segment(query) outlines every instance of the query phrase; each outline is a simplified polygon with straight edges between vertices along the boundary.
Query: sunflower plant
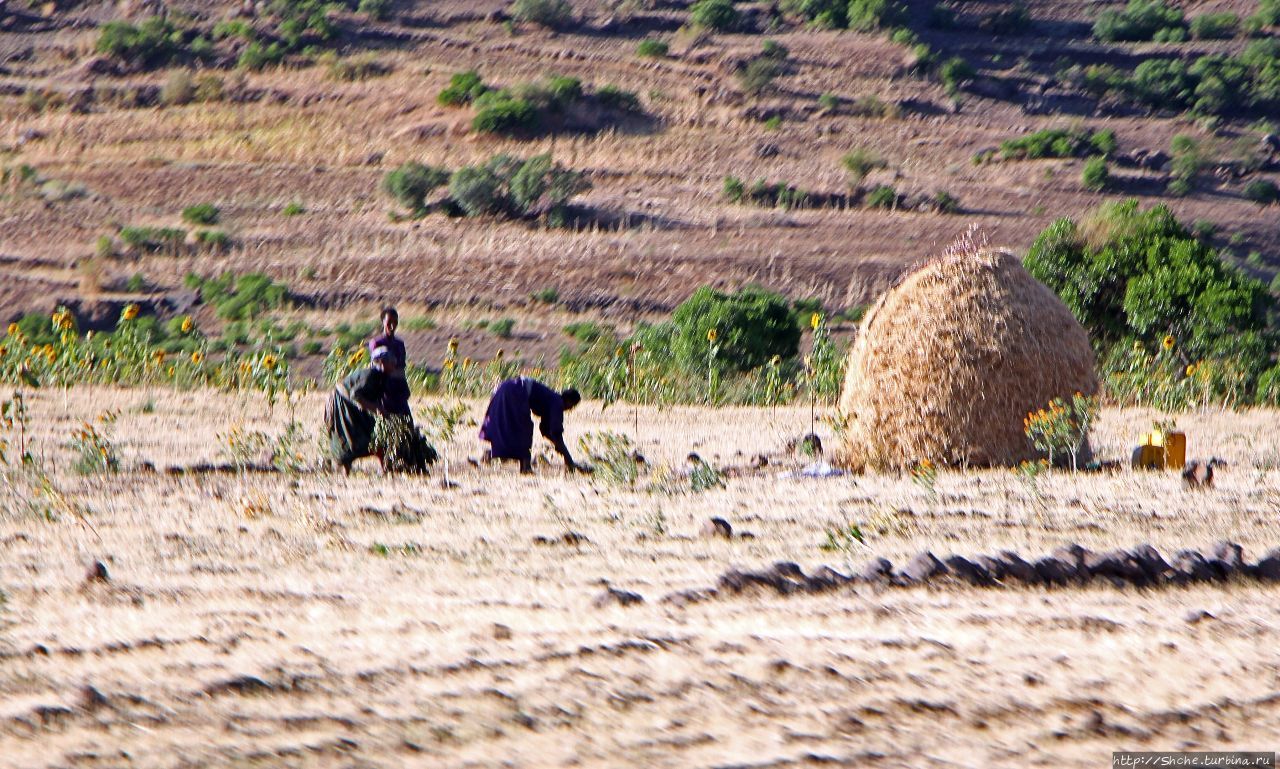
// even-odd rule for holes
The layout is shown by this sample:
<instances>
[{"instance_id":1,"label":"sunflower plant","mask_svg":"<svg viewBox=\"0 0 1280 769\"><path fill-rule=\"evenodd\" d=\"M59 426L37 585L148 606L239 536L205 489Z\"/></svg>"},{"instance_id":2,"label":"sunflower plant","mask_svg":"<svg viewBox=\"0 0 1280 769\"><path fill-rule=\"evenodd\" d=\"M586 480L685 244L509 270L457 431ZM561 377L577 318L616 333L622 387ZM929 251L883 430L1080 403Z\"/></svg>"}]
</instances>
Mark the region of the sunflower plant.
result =
<instances>
[{"instance_id":1,"label":"sunflower plant","mask_svg":"<svg viewBox=\"0 0 1280 769\"><path fill-rule=\"evenodd\" d=\"M1099 405L1097 396L1085 396L1077 391L1069 401L1059 398L1052 399L1046 407L1030 413L1024 418L1024 432L1038 450L1047 454L1048 464L1053 465L1055 455L1069 454L1073 473L1078 471L1078 454L1085 444L1090 429L1098 413Z\"/></svg>"}]
</instances>

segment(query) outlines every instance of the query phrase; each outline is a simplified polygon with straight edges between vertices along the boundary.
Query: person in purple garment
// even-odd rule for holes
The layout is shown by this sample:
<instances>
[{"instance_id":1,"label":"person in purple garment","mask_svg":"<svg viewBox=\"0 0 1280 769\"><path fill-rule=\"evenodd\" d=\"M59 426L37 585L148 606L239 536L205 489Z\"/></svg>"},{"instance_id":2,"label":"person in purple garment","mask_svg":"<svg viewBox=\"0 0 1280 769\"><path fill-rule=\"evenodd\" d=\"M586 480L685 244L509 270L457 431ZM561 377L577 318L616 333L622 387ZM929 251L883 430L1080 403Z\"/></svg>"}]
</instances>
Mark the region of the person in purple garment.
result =
<instances>
[{"instance_id":1,"label":"person in purple garment","mask_svg":"<svg viewBox=\"0 0 1280 769\"><path fill-rule=\"evenodd\" d=\"M531 377L520 377L502 382L495 389L491 397L480 433L480 438L491 445L489 456L493 459L518 461L521 474L532 473L531 458L534 435L532 416L540 417L540 433L552 443L557 453L564 459L567 469L573 472L589 472L589 469L575 463L564 441L564 414L574 408L581 400L580 394L573 388L558 392Z\"/></svg>"},{"instance_id":2,"label":"person in purple garment","mask_svg":"<svg viewBox=\"0 0 1280 769\"><path fill-rule=\"evenodd\" d=\"M369 341L368 346L371 353L380 347L386 347L395 357L394 366L389 366L386 384L381 400L381 405L386 414L412 416L409 404L410 391L405 374L407 359L406 349L402 340L395 335L398 327L398 311L393 307L386 307L381 312L382 333Z\"/></svg>"}]
</instances>

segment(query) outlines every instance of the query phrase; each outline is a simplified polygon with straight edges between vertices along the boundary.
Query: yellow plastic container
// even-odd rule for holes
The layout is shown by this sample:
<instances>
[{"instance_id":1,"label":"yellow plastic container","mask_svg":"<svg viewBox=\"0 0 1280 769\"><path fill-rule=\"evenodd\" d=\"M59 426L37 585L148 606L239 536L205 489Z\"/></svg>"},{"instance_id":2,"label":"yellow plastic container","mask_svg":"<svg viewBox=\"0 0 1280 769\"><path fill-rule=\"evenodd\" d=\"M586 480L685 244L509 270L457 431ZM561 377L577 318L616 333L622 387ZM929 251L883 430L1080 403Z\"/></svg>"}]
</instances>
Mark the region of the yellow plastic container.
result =
<instances>
[{"instance_id":1,"label":"yellow plastic container","mask_svg":"<svg viewBox=\"0 0 1280 769\"><path fill-rule=\"evenodd\" d=\"M1181 432L1172 432L1166 433L1157 430L1142 436L1142 442L1138 454L1138 466L1151 469L1165 469L1182 470L1186 461L1186 435Z\"/></svg>"}]
</instances>

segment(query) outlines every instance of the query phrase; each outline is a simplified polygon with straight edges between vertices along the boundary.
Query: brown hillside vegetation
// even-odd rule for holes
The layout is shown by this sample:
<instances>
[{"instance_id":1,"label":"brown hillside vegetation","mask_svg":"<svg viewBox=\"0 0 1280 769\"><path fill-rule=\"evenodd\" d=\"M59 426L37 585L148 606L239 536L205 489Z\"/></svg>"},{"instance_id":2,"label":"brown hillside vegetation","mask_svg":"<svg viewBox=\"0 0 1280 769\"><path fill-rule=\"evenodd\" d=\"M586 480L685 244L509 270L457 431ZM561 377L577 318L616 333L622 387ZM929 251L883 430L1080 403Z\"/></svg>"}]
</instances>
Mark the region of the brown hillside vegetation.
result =
<instances>
[{"instance_id":1,"label":"brown hillside vegetation","mask_svg":"<svg viewBox=\"0 0 1280 769\"><path fill-rule=\"evenodd\" d=\"M179 291L183 273L265 270L321 305L393 299L415 303L522 304L532 292L554 286L569 309L667 310L700 284L761 283L794 296L818 296L833 310L869 302L907 266L979 221L996 241L1022 248L1053 217L1078 214L1108 195L1163 197L1167 172L1143 159L1181 132L1216 141L1223 164L1235 150L1253 152L1260 138L1247 116L1218 125L1215 137L1188 117L1109 107L1062 86L1057 73L1066 63L1133 62L1169 46L1100 44L1087 39L1095 3L1031 2L1032 28L992 39L974 26L990 8L966 3L956 29L931 29L914 6L910 25L940 57L962 56L979 70L953 100L934 77L919 72L912 49L876 35L783 26L767 35L790 50L787 67L763 94L746 95L734 70L761 50L762 33L682 33L688 14L684 3L577 3L575 24L561 32L504 20L505 2L477 2L392 2L382 22L351 11L334 16L338 36L327 47L340 62L375 62L382 74L352 81L334 78L335 65L294 57L258 72L234 69L237 41L219 43L218 58L193 76L213 73L221 82L221 99L166 106L160 101L177 66L124 67L92 52L102 23L113 18L142 19L159 7L205 31L235 14L240 3L52 3L0 12L0 159L7 168L32 167L42 187L8 182L0 218L0 304L8 315L87 292L115 292L127 276L143 272L155 291ZM387 217L396 207L378 188L384 173L407 159L455 168L503 152L527 156L542 152L587 175L593 189L577 201L583 211L565 230L543 230L525 223L452 219L439 214L398 224ZM612 83L636 94L646 117L601 125L601 130L516 141L468 132L471 110L440 106L435 98L452 74L471 67L489 83L508 86L553 74L574 76L595 89ZM1274 213L1240 197L1241 181L1226 167L1171 204L1184 221L1211 220L1239 259L1254 250L1273 258L1280 242ZM1080 186L1081 158L973 164L972 156L1037 129L1078 126L1114 130L1119 144L1110 188L1100 196ZM185 205L215 202L231 244L229 253L94 257L96 240L127 226L178 226ZM731 204L720 193L727 175L790 184L832 202L833 208L789 210ZM882 159L862 186L892 185L900 196L898 210L863 209L852 196L840 157L858 148ZM1239 50L1239 40L1184 42L1178 55ZM959 201L959 214L915 209L941 191ZM667 58L640 58L635 46L646 37L670 42ZM1246 13L1253 9L1244 2L1213 4ZM291 202L306 209L298 217L281 215ZM834 110L819 102L823 93L840 97ZM75 185L76 194L56 195L58 183Z\"/></svg>"}]
</instances>

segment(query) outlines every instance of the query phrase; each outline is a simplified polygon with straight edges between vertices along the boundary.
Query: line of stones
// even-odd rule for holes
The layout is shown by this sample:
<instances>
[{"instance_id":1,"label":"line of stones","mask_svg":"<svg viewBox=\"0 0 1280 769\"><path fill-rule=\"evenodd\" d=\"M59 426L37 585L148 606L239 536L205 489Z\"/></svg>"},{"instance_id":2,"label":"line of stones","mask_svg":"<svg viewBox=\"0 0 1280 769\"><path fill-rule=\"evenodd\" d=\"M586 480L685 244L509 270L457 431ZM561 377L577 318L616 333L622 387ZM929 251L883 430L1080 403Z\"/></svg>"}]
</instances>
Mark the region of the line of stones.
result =
<instances>
[{"instance_id":1,"label":"line of stones","mask_svg":"<svg viewBox=\"0 0 1280 769\"><path fill-rule=\"evenodd\" d=\"M760 588L771 589L781 594L826 592L853 583L905 586L952 581L983 587L1015 585L1062 587L1100 581L1119 586L1151 587L1247 579L1280 584L1280 548L1273 549L1255 563L1246 562L1241 545L1222 540L1205 553L1192 549L1180 550L1168 561L1149 543L1129 549L1095 552L1076 544L1061 547L1032 562L1009 550L970 559L955 554L941 559L927 550L913 557L899 570L886 558L874 558L854 574L844 574L824 565L807 576L797 564L783 561L758 571L729 570L720 576L715 590L688 590L666 595L663 602L681 604L693 603L719 593L733 594Z\"/></svg>"}]
</instances>

